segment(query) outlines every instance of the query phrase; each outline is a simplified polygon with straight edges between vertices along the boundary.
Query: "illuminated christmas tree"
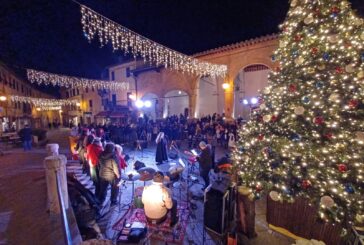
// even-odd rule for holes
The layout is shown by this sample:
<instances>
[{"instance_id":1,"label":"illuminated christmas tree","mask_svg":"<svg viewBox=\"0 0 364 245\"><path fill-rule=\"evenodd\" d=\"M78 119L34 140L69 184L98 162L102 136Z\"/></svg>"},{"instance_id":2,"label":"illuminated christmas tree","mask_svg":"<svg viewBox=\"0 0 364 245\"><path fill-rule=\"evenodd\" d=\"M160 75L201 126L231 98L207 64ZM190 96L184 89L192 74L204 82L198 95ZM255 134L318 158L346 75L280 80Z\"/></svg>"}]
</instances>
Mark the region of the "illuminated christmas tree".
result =
<instances>
[{"instance_id":1,"label":"illuminated christmas tree","mask_svg":"<svg viewBox=\"0 0 364 245\"><path fill-rule=\"evenodd\" d=\"M274 201L293 201L297 197L309 198L311 203L319 207L319 217L326 221L337 222L350 225L364 215L364 27L363 20L357 17L346 0L292 0L286 20L281 26L282 33L279 40L279 47L271 59L280 64L270 75L268 85L261 94L259 110L252 113L251 120L239 131L240 138L237 148L233 155L242 183L251 189L251 198L258 198L266 190Z\"/></svg>"}]
</instances>

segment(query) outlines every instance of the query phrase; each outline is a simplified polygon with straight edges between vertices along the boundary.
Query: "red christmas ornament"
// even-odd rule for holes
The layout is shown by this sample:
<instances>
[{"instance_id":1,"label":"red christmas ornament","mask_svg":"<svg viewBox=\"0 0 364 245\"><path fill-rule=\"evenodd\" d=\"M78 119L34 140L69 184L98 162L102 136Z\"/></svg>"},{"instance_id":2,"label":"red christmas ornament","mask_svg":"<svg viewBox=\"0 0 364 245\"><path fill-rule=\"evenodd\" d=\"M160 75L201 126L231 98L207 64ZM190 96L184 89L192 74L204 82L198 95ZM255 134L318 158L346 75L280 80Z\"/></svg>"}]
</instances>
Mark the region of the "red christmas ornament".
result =
<instances>
[{"instance_id":1,"label":"red christmas ornament","mask_svg":"<svg viewBox=\"0 0 364 245\"><path fill-rule=\"evenodd\" d=\"M333 6L331 9L331 13L336 14L340 13L340 8L336 6Z\"/></svg>"},{"instance_id":2,"label":"red christmas ornament","mask_svg":"<svg viewBox=\"0 0 364 245\"><path fill-rule=\"evenodd\" d=\"M311 49L312 54L316 55L318 52L318 48L315 47Z\"/></svg>"},{"instance_id":3,"label":"red christmas ornament","mask_svg":"<svg viewBox=\"0 0 364 245\"><path fill-rule=\"evenodd\" d=\"M336 67L335 70L337 74L342 74L344 71L345 70L341 67Z\"/></svg>"},{"instance_id":4,"label":"red christmas ornament","mask_svg":"<svg viewBox=\"0 0 364 245\"><path fill-rule=\"evenodd\" d=\"M262 191L263 187L261 185L257 185L256 188L257 193L258 192Z\"/></svg>"},{"instance_id":5,"label":"red christmas ornament","mask_svg":"<svg viewBox=\"0 0 364 245\"><path fill-rule=\"evenodd\" d=\"M356 107L359 105L359 101L355 99L351 99L349 102L349 107L352 109L358 108Z\"/></svg>"},{"instance_id":6,"label":"red christmas ornament","mask_svg":"<svg viewBox=\"0 0 364 245\"><path fill-rule=\"evenodd\" d=\"M260 141L264 139L264 135L263 134L259 134L258 137L259 142Z\"/></svg>"},{"instance_id":7,"label":"red christmas ornament","mask_svg":"<svg viewBox=\"0 0 364 245\"><path fill-rule=\"evenodd\" d=\"M294 84L290 84L289 87L289 91L292 92L296 92L297 88L298 87Z\"/></svg>"},{"instance_id":8,"label":"red christmas ornament","mask_svg":"<svg viewBox=\"0 0 364 245\"><path fill-rule=\"evenodd\" d=\"M275 115L274 114L271 118L272 123L273 122L276 122L278 119L279 118Z\"/></svg>"},{"instance_id":9,"label":"red christmas ornament","mask_svg":"<svg viewBox=\"0 0 364 245\"><path fill-rule=\"evenodd\" d=\"M302 183L302 187L305 189L309 188L311 186L311 182L308 180L303 180Z\"/></svg>"},{"instance_id":10,"label":"red christmas ornament","mask_svg":"<svg viewBox=\"0 0 364 245\"><path fill-rule=\"evenodd\" d=\"M342 173L346 172L347 170L347 168L346 164L342 163L338 165L338 170Z\"/></svg>"},{"instance_id":11,"label":"red christmas ornament","mask_svg":"<svg viewBox=\"0 0 364 245\"><path fill-rule=\"evenodd\" d=\"M324 118L321 116L319 116L315 118L314 121L315 124L320 125L324 123Z\"/></svg>"},{"instance_id":12,"label":"red christmas ornament","mask_svg":"<svg viewBox=\"0 0 364 245\"><path fill-rule=\"evenodd\" d=\"M294 39L296 42L300 42L302 38L302 36L297 34Z\"/></svg>"},{"instance_id":13,"label":"red christmas ornament","mask_svg":"<svg viewBox=\"0 0 364 245\"><path fill-rule=\"evenodd\" d=\"M327 133L323 136L328 139L332 139L333 135L333 134L329 132L330 133Z\"/></svg>"}]
</instances>

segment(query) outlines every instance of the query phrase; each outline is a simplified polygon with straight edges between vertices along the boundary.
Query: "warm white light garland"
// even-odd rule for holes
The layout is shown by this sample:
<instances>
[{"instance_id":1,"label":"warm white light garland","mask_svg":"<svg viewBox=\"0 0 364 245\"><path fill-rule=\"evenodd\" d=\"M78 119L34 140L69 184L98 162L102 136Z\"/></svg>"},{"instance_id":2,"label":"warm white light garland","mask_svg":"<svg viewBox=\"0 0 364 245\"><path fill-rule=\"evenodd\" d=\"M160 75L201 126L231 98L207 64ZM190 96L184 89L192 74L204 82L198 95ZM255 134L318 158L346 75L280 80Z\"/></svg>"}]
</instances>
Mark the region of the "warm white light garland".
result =
<instances>
[{"instance_id":1,"label":"warm white light garland","mask_svg":"<svg viewBox=\"0 0 364 245\"><path fill-rule=\"evenodd\" d=\"M91 41L97 35L102 46L110 41L114 50L119 49L127 53L129 52L135 56L133 57L140 56L146 61L152 62L157 65L163 64L164 66L172 69L203 76L207 75L225 77L227 70L227 66L208 63L183 54L166 47L147 38L138 34L119 24L99 14L86 6L81 5L81 21L84 33L88 40Z\"/></svg>"},{"instance_id":2,"label":"warm white light garland","mask_svg":"<svg viewBox=\"0 0 364 245\"><path fill-rule=\"evenodd\" d=\"M12 95L11 97L10 95L10 100L14 102L22 102L31 104L37 107L44 108L49 107L47 108L56 107L68 106L75 105L76 105L80 102L77 100L70 100L56 99L36 98L32 97L28 97Z\"/></svg>"},{"instance_id":3,"label":"warm white light garland","mask_svg":"<svg viewBox=\"0 0 364 245\"><path fill-rule=\"evenodd\" d=\"M77 87L101 89L118 90L129 90L129 84L125 82L114 82L103 80L99 80L83 78L69 76L61 75L40 71L29 69L27 69L27 76L31 83L35 83L49 85L64 87L68 88Z\"/></svg>"}]
</instances>

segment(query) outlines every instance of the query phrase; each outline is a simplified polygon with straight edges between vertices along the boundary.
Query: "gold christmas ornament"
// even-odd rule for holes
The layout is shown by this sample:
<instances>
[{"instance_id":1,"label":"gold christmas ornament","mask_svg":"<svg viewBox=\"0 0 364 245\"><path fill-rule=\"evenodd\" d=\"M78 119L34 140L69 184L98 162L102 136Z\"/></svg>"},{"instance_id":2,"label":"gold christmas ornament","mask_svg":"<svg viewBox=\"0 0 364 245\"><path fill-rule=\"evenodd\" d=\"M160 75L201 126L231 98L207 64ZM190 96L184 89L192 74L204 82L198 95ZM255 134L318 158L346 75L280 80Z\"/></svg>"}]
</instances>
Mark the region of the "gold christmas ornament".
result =
<instances>
[{"instance_id":1,"label":"gold christmas ornament","mask_svg":"<svg viewBox=\"0 0 364 245\"><path fill-rule=\"evenodd\" d=\"M274 201L278 201L279 199L279 193L275 191L271 191L269 194L270 198Z\"/></svg>"},{"instance_id":2,"label":"gold christmas ornament","mask_svg":"<svg viewBox=\"0 0 364 245\"><path fill-rule=\"evenodd\" d=\"M355 72L355 64L348 64L350 65L346 65L345 70L346 72L351 73Z\"/></svg>"},{"instance_id":3,"label":"gold christmas ornament","mask_svg":"<svg viewBox=\"0 0 364 245\"><path fill-rule=\"evenodd\" d=\"M364 215L357 214L355 217L355 220L359 223L364 223Z\"/></svg>"},{"instance_id":4,"label":"gold christmas ornament","mask_svg":"<svg viewBox=\"0 0 364 245\"><path fill-rule=\"evenodd\" d=\"M308 73L311 74L315 73L315 69L313 67L309 67L307 70Z\"/></svg>"},{"instance_id":5,"label":"gold christmas ornament","mask_svg":"<svg viewBox=\"0 0 364 245\"><path fill-rule=\"evenodd\" d=\"M245 186L239 186L238 188L238 192L243 195L248 195L252 193L252 190L249 188Z\"/></svg>"},{"instance_id":6,"label":"gold christmas ornament","mask_svg":"<svg viewBox=\"0 0 364 245\"><path fill-rule=\"evenodd\" d=\"M290 5L292 6L290 7L295 7L297 4L297 0L292 0Z\"/></svg>"},{"instance_id":7,"label":"gold christmas ornament","mask_svg":"<svg viewBox=\"0 0 364 245\"><path fill-rule=\"evenodd\" d=\"M340 99L340 95L338 93L334 93L329 96L329 101L333 101L334 102L339 100Z\"/></svg>"},{"instance_id":8,"label":"gold christmas ornament","mask_svg":"<svg viewBox=\"0 0 364 245\"><path fill-rule=\"evenodd\" d=\"M321 70L325 70L326 67L325 64L320 64L319 66L318 64L318 68L317 66L318 70L323 71Z\"/></svg>"},{"instance_id":9,"label":"gold christmas ornament","mask_svg":"<svg viewBox=\"0 0 364 245\"><path fill-rule=\"evenodd\" d=\"M320 203L324 208L332 208L335 204L334 200L329 196L323 196L322 198L321 196Z\"/></svg>"},{"instance_id":10,"label":"gold christmas ornament","mask_svg":"<svg viewBox=\"0 0 364 245\"><path fill-rule=\"evenodd\" d=\"M304 19L304 23L307 25L311 24L312 22L313 24L314 18L312 15L310 15L308 16Z\"/></svg>"},{"instance_id":11,"label":"gold christmas ornament","mask_svg":"<svg viewBox=\"0 0 364 245\"><path fill-rule=\"evenodd\" d=\"M339 35L335 34L330 35L328 37L328 41L331 43L335 43L339 41Z\"/></svg>"},{"instance_id":12,"label":"gold christmas ornament","mask_svg":"<svg viewBox=\"0 0 364 245\"><path fill-rule=\"evenodd\" d=\"M297 115L303 115L305 111L304 107L300 106L298 106L294 108L294 113Z\"/></svg>"},{"instance_id":13,"label":"gold christmas ornament","mask_svg":"<svg viewBox=\"0 0 364 245\"><path fill-rule=\"evenodd\" d=\"M279 41L279 46L280 48L284 48L286 46L286 42L282 40Z\"/></svg>"},{"instance_id":14,"label":"gold christmas ornament","mask_svg":"<svg viewBox=\"0 0 364 245\"><path fill-rule=\"evenodd\" d=\"M356 139L358 141L362 143L364 142L364 132L361 132L359 131L355 133Z\"/></svg>"},{"instance_id":15,"label":"gold christmas ornament","mask_svg":"<svg viewBox=\"0 0 364 245\"><path fill-rule=\"evenodd\" d=\"M295 62L298 66L299 65L303 64L305 60L304 59L303 57L299 57L295 59Z\"/></svg>"},{"instance_id":16,"label":"gold christmas ornament","mask_svg":"<svg viewBox=\"0 0 364 245\"><path fill-rule=\"evenodd\" d=\"M267 107L266 106L264 103L259 106L261 110L263 110Z\"/></svg>"},{"instance_id":17,"label":"gold christmas ornament","mask_svg":"<svg viewBox=\"0 0 364 245\"><path fill-rule=\"evenodd\" d=\"M272 116L270 115L264 115L263 118L264 123L265 122L269 122L271 120Z\"/></svg>"},{"instance_id":18,"label":"gold christmas ornament","mask_svg":"<svg viewBox=\"0 0 364 245\"><path fill-rule=\"evenodd\" d=\"M364 32L362 32L362 34L360 36L361 39L364 40Z\"/></svg>"},{"instance_id":19,"label":"gold christmas ornament","mask_svg":"<svg viewBox=\"0 0 364 245\"><path fill-rule=\"evenodd\" d=\"M361 72L358 72L357 76L359 79L364 78L364 71L359 71Z\"/></svg>"},{"instance_id":20,"label":"gold christmas ornament","mask_svg":"<svg viewBox=\"0 0 364 245\"><path fill-rule=\"evenodd\" d=\"M265 94L269 94L271 90L271 88L270 87L266 87L265 89L264 87L263 93Z\"/></svg>"}]
</instances>

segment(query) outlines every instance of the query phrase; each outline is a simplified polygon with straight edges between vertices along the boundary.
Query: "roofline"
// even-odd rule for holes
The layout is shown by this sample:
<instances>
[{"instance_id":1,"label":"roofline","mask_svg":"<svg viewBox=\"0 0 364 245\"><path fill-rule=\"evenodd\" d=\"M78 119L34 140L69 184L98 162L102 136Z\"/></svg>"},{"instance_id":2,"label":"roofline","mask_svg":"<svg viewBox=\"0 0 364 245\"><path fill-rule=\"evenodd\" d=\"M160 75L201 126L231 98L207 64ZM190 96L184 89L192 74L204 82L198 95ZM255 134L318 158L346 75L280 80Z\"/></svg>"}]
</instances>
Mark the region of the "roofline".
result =
<instances>
[{"instance_id":1,"label":"roofline","mask_svg":"<svg viewBox=\"0 0 364 245\"><path fill-rule=\"evenodd\" d=\"M270 34L263 36L242 41L237 43L232 44L223 46L216 48L200 52L192 55L192 56L196 58L202 56L215 54L236 49L243 47L250 46L259 43L274 40L278 38L279 36L279 34L273 33L274 34Z\"/></svg>"}]
</instances>

